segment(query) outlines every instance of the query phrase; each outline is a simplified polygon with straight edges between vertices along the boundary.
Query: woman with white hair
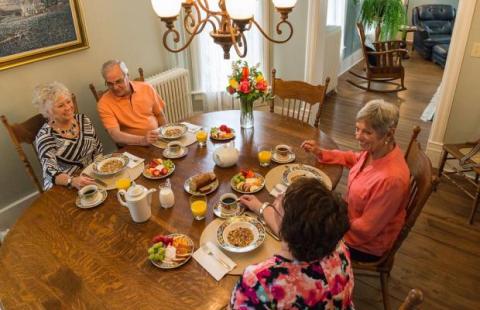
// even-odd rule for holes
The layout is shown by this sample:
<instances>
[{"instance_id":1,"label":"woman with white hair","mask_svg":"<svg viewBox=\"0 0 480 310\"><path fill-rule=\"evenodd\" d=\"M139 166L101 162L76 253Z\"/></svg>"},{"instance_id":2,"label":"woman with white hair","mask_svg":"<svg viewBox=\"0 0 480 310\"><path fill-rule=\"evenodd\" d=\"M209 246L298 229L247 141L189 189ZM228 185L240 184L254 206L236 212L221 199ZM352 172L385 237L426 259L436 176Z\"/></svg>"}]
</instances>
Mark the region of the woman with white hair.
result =
<instances>
[{"instance_id":1,"label":"woman with white hair","mask_svg":"<svg viewBox=\"0 0 480 310\"><path fill-rule=\"evenodd\" d=\"M395 105L379 100L374 100L367 103L358 113L356 119L355 139L359 142L361 152L356 152L324 149L313 140L304 141L301 146L305 151L313 153L321 163L338 164L350 169L347 188L346 198L350 223L350 229L344 236L346 242L350 249L352 259L359 261L376 261L392 246L405 221L406 209L408 197L410 173L402 152L394 140L394 135L399 119L399 111Z\"/></svg>"},{"instance_id":2,"label":"woman with white hair","mask_svg":"<svg viewBox=\"0 0 480 310\"><path fill-rule=\"evenodd\" d=\"M49 189L54 185L62 185L79 189L86 185L93 184L94 180L85 176L73 176L80 170L92 162L96 156L102 153L103 147L97 136L94 128L89 118L82 114L75 114L75 109L70 91L62 84L57 82L37 86L34 91L33 100L34 105L38 107L39 111L47 120L36 135L35 145L42 168L45 190Z\"/></svg>"}]
</instances>

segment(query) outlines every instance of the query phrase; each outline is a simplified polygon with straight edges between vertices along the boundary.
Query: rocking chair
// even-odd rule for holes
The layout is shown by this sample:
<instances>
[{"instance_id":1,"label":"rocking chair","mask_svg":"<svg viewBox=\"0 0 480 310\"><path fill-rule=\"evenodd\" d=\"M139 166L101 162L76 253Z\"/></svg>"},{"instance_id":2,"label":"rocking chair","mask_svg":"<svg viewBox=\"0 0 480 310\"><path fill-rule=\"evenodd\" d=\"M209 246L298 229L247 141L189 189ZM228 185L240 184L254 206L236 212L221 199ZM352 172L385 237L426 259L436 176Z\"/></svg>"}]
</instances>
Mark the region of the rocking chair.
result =
<instances>
[{"instance_id":1,"label":"rocking chair","mask_svg":"<svg viewBox=\"0 0 480 310\"><path fill-rule=\"evenodd\" d=\"M365 61L365 75L359 74L353 71L348 71L354 76L367 81L367 85L366 87L351 80L346 80L351 84L363 90L376 92L387 93L396 92L406 90L404 83L404 68L401 62L402 58L407 54L407 50L401 48L403 43L401 40L373 42L374 51L366 45L366 39L363 25L361 23L357 23L357 28L362 46L362 49ZM373 82L387 84L395 86L395 88L384 89L372 88L371 83ZM400 83L392 81L400 79Z\"/></svg>"}]
</instances>

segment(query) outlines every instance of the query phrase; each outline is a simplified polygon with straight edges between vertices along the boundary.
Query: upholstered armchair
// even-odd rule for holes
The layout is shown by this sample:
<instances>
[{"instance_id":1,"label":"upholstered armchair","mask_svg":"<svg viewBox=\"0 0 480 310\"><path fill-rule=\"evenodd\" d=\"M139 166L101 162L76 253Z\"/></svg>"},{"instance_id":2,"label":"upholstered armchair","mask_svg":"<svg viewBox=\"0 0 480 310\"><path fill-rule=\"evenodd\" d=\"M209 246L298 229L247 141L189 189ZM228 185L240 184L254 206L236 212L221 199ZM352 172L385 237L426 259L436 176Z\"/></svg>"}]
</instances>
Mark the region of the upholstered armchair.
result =
<instances>
[{"instance_id":1,"label":"upholstered armchair","mask_svg":"<svg viewBox=\"0 0 480 310\"><path fill-rule=\"evenodd\" d=\"M426 59L431 59L433 46L441 44L449 45L451 39L454 23L456 10L452 6L448 5L440 5L434 4L430 5L424 5L413 8L412 19L413 24L418 28L414 35L414 49L418 52Z\"/></svg>"}]
</instances>

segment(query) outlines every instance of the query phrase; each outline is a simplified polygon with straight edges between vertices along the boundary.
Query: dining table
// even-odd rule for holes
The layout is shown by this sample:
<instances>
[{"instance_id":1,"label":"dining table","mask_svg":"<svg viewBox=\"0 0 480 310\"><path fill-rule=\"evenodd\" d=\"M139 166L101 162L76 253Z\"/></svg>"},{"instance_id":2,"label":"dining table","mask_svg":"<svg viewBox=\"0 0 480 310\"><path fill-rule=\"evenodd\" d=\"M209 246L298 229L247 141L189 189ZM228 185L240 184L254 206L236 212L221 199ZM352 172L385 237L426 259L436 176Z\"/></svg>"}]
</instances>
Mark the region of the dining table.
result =
<instances>
[{"instance_id":1,"label":"dining table","mask_svg":"<svg viewBox=\"0 0 480 310\"><path fill-rule=\"evenodd\" d=\"M40 195L23 213L11 229L0 249L0 301L6 309L28 308L71 309L219 309L228 304L232 290L240 276L227 275L218 282L193 258L179 268L166 270L157 268L148 259L147 249L152 245L152 237L161 234L181 233L187 235L194 241L195 250L199 248L200 236L205 227L216 218L211 208L223 193L232 192L230 179L243 168L251 169L263 175L278 164L273 163L268 167L260 167L257 157L257 148L262 144L276 145L285 144L291 146L296 155L296 162L316 167L328 175L335 187L342 175L342 166L320 164L313 155L303 151L300 146L305 139L317 140L323 148L334 149L338 147L330 137L318 128L291 118L270 112L254 111L254 127L250 129L240 129L240 112L236 110L223 111L195 114L184 121L207 129L225 124L235 130L234 144L239 151L238 163L232 167L222 168L215 165L212 155L216 148L225 143L208 139L206 147L199 147L197 142L189 146L189 152L185 157L173 160L176 167L170 179L175 198L175 206L165 209L159 206L158 187L164 181L148 179L141 176L134 181L148 188L157 188L151 203L152 217L144 223L133 222L128 209L120 205L116 195L117 190L109 190L107 199L97 208L82 209L75 206L77 191L58 185ZM194 220L189 205L190 195L184 189L184 181L196 173L214 171L220 183L217 190L208 195L208 210L204 220ZM153 158L162 158L162 149L152 146L127 146L120 149L145 159L146 163ZM273 201L266 188L253 195L262 201Z\"/></svg>"}]
</instances>

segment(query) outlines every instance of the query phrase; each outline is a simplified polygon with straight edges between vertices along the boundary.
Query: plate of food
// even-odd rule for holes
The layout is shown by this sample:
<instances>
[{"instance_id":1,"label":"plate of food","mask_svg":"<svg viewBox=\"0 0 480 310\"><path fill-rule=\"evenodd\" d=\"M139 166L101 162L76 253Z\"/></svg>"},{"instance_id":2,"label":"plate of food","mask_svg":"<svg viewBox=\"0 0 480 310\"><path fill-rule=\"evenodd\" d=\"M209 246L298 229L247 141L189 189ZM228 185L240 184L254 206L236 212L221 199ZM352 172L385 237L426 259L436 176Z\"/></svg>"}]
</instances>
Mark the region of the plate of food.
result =
<instances>
[{"instance_id":1,"label":"plate of food","mask_svg":"<svg viewBox=\"0 0 480 310\"><path fill-rule=\"evenodd\" d=\"M152 264L157 267L163 269L170 269L179 267L187 262L191 257L194 251L194 244L191 238L183 234L174 233L174 234L155 236L152 241L153 245L148 250L148 257Z\"/></svg>"},{"instance_id":2,"label":"plate of food","mask_svg":"<svg viewBox=\"0 0 480 310\"><path fill-rule=\"evenodd\" d=\"M162 179L172 174L175 169L175 164L170 160L165 160L158 158L153 158L148 164L143 171L143 176L149 179Z\"/></svg>"},{"instance_id":3,"label":"plate of food","mask_svg":"<svg viewBox=\"0 0 480 310\"><path fill-rule=\"evenodd\" d=\"M95 160L92 167L94 173L100 176L111 176L116 174L123 170L128 166L129 158L123 154L114 153L114 154L98 156Z\"/></svg>"},{"instance_id":4,"label":"plate of food","mask_svg":"<svg viewBox=\"0 0 480 310\"><path fill-rule=\"evenodd\" d=\"M282 181L285 185L289 186L293 182L299 178L304 177L316 178L320 179L325 186L330 190L332 189L332 184L330 178L322 171L314 167L307 165L297 165L293 166L289 166L283 173L282 176Z\"/></svg>"},{"instance_id":5,"label":"plate of food","mask_svg":"<svg viewBox=\"0 0 480 310\"><path fill-rule=\"evenodd\" d=\"M185 181L184 186L185 191L189 193L194 195L203 194L209 194L216 190L219 186L219 182L214 172L208 172L206 173L201 173L193 176L189 178Z\"/></svg>"},{"instance_id":6,"label":"plate of food","mask_svg":"<svg viewBox=\"0 0 480 310\"><path fill-rule=\"evenodd\" d=\"M263 189L265 182L264 178L260 173L256 173L249 169L242 169L241 171L232 177L231 181L231 185L232 189L240 193L247 194L256 193Z\"/></svg>"},{"instance_id":7,"label":"plate of food","mask_svg":"<svg viewBox=\"0 0 480 310\"><path fill-rule=\"evenodd\" d=\"M222 124L224 125L222 125L218 127L212 127L210 130L210 135L211 139L223 141L224 140L229 140L235 137L235 132L233 128L227 127L229 126Z\"/></svg>"},{"instance_id":8,"label":"plate of food","mask_svg":"<svg viewBox=\"0 0 480 310\"><path fill-rule=\"evenodd\" d=\"M183 124L179 123L171 123L163 126L159 128L159 133L161 137L161 138L168 139L177 139L183 136L187 131L187 126Z\"/></svg>"},{"instance_id":9,"label":"plate of food","mask_svg":"<svg viewBox=\"0 0 480 310\"><path fill-rule=\"evenodd\" d=\"M264 242L266 231L264 226L256 218L248 216L237 216L226 219L217 230L217 241L220 246L226 250L231 252L242 253L251 251L259 247Z\"/></svg>"}]
</instances>

